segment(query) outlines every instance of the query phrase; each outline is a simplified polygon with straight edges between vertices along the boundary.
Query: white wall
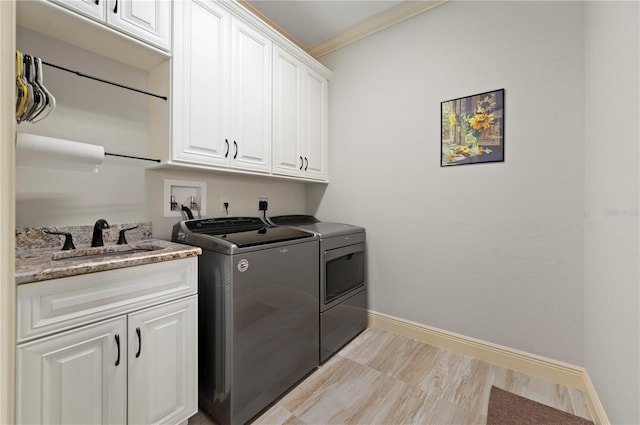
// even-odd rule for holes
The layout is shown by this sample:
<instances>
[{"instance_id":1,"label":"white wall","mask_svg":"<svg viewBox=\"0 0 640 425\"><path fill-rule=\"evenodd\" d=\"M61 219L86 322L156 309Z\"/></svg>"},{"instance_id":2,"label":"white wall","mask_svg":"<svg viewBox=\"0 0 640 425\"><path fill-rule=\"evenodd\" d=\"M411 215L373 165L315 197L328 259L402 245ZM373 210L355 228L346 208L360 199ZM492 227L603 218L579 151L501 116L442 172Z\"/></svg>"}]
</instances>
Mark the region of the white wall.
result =
<instances>
[{"instance_id":1,"label":"white wall","mask_svg":"<svg viewBox=\"0 0 640 425\"><path fill-rule=\"evenodd\" d=\"M450 2L320 59L334 72L330 87L330 186L308 188L308 209L324 220L339 220L367 227L370 303L373 310L579 365L583 363L583 209L584 205L583 30L583 4L576 2ZM440 101L500 88L505 88L505 162L440 168Z\"/></svg>"},{"instance_id":2,"label":"white wall","mask_svg":"<svg viewBox=\"0 0 640 425\"><path fill-rule=\"evenodd\" d=\"M99 173L27 167L18 167L16 171L16 218L18 227L91 224L101 217L115 223L149 220L146 203L144 162L106 156ZM17 127L18 132L32 133L104 146L107 152L140 156L146 156L148 149L147 123L148 117L148 100L146 96L76 76L59 70L43 66L44 84L56 97L57 107L47 118L36 124L22 123ZM19 28L17 35L18 49L52 63L123 84L144 89L147 85L147 73L31 31Z\"/></svg>"},{"instance_id":3,"label":"white wall","mask_svg":"<svg viewBox=\"0 0 640 425\"><path fill-rule=\"evenodd\" d=\"M258 210L258 198L268 198L268 207L267 216L283 214L305 214L306 190L305 184L289 181L253 176L233 176L221 174L206 174L188 171L168 170L148 170L147 174L148 202L150 206L155 238L170 239L172 226L181 218L165 218L163 213L164 203L164 179L204 182L207 186L207 203L206 207L207 217L220 217L226 215L222 210L222 197L229 200L229 216L262 216L262 212Z\"/></svg>"},{"instance_id":4,"label":"white wall","mask_svg":"<svg viewBox=\"0 0 640 425\"><path fill-rule=\"evenodd\" d=\"M7 60L0 60L0 236L0 286L0 423L14 423L15 390L15 377L16 289L14 283L15 260L14 262L15 240L11 235L15 227L15 215L14 204L15 194L14 171L15 152L13 144L15 129L15 105L14 101L15 85L13 81L15 77L14 64ZM15 54L15 2L0 2L0 55L4 58L8 58Z\"/></svg>"},{"instance_id":5,"label":"white wall","mask_svg":"<svg viewBox=\"0 0 640 425\"><path fill-rule=\"evenodd\" d=\"M635 2L587 2L585 6L585 108L586 120L585 143L586 147L585 303L585 364L611 422L633 424L640 423L640 336L639 207L640 174L639 169L639 140L638 119L640 115L640 61L639 4Z\"/></svg>"},{"instance_id":6,"label":"white wall","mask_svg":"<svg viewBox=\"0 0 640 425\"><path fill-rule=\"evenodd\" d=\"M269 214L304 213L306 205L306 184L270 178L240 176L211 173L161 170L147 170L148 162L106 156L98 174L67 170L26 167L17 167L16 196L17 227L31 227L93 224L98 218L104 218L111 223L153 222L154 237L169 239L172 225L180 219L163 217L163 196L164 178L207 182L207 216L224 216L220 208L221 197L228 197L230 204L229 215L260 215L257 206L258 197L269 197ZM150 156L148 116L149 106L162 101L139 94L78 77L61 71L44 67L45 84L54 94L59 105L52 114L40 123L24 123L19 125L18 131L101 145L109 152L138 156ZM149 77L147 73L25 29L18 30L18 48L49 62L120 83L143 89L147 87Z\"/></svg>"}]
</instances>

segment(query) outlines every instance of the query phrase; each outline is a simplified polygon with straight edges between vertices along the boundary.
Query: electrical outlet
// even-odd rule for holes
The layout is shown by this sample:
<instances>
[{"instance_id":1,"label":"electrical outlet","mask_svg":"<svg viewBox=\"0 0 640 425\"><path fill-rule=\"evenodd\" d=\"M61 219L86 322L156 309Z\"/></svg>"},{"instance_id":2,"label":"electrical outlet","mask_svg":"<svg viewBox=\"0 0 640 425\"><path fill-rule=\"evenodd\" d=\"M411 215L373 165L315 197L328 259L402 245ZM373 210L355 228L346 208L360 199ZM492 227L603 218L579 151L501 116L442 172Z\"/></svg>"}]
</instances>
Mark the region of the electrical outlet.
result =
<instances>
[{"instance_id":1,"label":"electrical outlet","mask_svg":"<svg viewBox=\"0 0 640 425\"><path fill-rule=\"evenodd\" d=\"M225 196L222 196L220 202L220 211L225 213L228 212L229 202L229 198ZM225 204L226 202L226 206L225 208Z\"/></svg>"},{"instance_id":2,"label":"electrical outlet","mask_svg":"<svg viewBox=\"0 0 640 425\"><path fill-rule=\"evenodd\" d=\"M268 208L268 198L259 198L258 201L258 210L261 211L266 211Z\"/></svg>"}]
</instances>

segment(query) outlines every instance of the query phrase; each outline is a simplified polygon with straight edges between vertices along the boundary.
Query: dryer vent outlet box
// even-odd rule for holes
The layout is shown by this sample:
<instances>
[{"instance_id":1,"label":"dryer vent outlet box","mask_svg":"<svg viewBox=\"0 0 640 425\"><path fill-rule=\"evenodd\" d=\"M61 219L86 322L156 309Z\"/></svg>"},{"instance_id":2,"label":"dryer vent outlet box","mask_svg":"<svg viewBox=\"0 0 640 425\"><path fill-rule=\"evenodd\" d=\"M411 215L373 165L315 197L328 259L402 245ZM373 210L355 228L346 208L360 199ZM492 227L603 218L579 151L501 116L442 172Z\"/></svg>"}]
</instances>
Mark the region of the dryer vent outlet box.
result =
<instances>
[{"instance_id":1,"label":"dryer vent outlet box","mask_svg":"<svg viewBox=\"0 0 640 425\"><path fill-rule=\"evenodd\" d=\"M164 217L182 217L181 208L183 205L190 209L194 217L202 216L206 216L206 183L202 182L179 180L174 180L164 179Z\"/></svg>"}]
</instances>

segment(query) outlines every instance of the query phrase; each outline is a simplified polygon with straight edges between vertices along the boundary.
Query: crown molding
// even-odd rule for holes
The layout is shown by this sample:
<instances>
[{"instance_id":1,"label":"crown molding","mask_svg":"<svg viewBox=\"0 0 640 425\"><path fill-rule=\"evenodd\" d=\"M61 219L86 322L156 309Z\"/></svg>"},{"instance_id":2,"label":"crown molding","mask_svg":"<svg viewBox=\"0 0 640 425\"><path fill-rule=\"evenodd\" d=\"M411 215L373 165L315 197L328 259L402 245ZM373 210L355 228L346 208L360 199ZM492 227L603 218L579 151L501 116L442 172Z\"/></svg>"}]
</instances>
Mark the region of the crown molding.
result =
<instances>
[{"instance_id":1,"label":"crown molding","mask_svg":"<svg viewBox=\"0 0 640 425\"><path fill-rule=\"evenodd\" d=\"M399 4L379 13L364 21L342 32L310 46L305 49L310 56L318 58L348 45L389 27L413 17L447 2L449 0L428 0L426 1L405 1Z\"/></svg>"}]
</instances>

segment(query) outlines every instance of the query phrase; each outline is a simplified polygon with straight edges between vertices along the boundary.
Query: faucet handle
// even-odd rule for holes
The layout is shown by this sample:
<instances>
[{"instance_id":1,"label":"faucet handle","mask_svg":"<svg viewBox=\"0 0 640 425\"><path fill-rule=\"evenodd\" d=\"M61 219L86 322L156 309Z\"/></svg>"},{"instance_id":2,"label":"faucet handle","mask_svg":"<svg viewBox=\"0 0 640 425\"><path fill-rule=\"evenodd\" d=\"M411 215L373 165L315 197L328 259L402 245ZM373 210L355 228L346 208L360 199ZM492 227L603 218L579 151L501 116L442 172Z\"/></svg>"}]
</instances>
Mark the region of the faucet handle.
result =
<instances>
[{"instance_id":1,"label":"faucet handle","mask_svg":"<svg viewBox=\"0 0 640 425\"><path fill-rule=\"evenodd\" d=\"M125 232L131 230L135 229L139 227L139 225L136 226L124 229L121 229L119 232L119 238L117 242L117 245L123 245L128 244L128 243L125 236Z\"/></svg>"},{"instance_id":2,"label":"faucet handle","mask_svg":"<svg viewBox=\"0 0 640 425\"><path fill-rule=\"evenodd\" d=\"M62 235L66 237L65 238L64 244L62 250L69 250L76 249L76 248L73 242L72 235L71 233L67 232L63 232L51 231L47 229L42 230L48 234L58 235Z\"/></svg>"}]
</instances>

